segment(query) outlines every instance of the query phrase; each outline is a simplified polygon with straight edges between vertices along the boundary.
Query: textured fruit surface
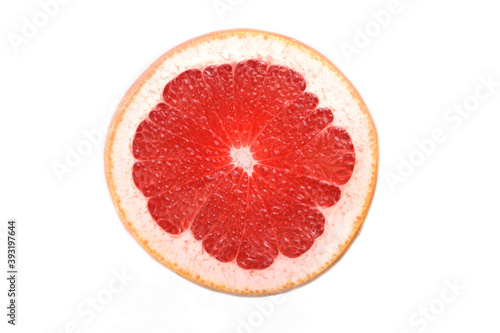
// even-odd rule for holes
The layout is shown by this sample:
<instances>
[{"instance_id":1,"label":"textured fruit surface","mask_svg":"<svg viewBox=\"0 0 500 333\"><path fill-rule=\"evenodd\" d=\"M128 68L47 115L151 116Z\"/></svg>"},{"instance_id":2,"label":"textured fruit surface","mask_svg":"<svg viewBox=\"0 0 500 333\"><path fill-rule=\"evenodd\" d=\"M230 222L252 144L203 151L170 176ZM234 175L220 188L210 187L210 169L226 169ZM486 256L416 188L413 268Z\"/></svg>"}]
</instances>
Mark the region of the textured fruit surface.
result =
<instances>
[{"instance_id":1,"label":"textured fruit surface","mask_svg":"<svg viewBox=\"0 0 500 333\"><path fill-rule=\"evenodd\" d=\"M335 115L330 108L317 106L321 103L316 95L306 91L307 85L302 75L289 68L254 59L234 63L186 70L165 85L161 100L137 127L131 148L135 159L132 174L135 185L148 200L147 207L153 219L163 230L172 235L179 235L189 230L206 252L221 262L233 262L243 269L265 269L271 266L279 253L290 258L296 258L306 253L323 233L325 226L325 216L320 209L334 206L342 197L342 186L348 182L353 172L356 160L354 147L347 130L332 124Z\"/></svg>"},{"instance_id":2,"label":"textured fruit surface","mask_svg":"<svg viewBox=\"0 0 500 333\"><path fill-rule=\"evenodd\" d=\"M144 250L160 263L182 277L210 289L242 295L267 295L281 292L304 284L319 276L340 260L360 233L374 195L378 166L378 143L376 129L366 106L356 89L334 64L309 46L283 35L250 29L236 29L215 32L186 41L163 54L141 74L123 97L111 121L105 145L104 161L106 179L113 203L125 228Z\"/></svg>"}]
</instances>

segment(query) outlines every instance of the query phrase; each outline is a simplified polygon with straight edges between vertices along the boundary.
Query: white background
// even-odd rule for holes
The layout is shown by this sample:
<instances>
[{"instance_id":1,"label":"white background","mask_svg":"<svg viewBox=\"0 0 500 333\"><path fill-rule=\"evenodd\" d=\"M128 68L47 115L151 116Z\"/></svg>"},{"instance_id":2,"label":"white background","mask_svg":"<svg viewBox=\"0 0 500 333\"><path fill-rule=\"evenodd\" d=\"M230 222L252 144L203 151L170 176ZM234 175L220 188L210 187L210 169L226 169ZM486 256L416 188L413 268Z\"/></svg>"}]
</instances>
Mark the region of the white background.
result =
<instances>
[{"instance_id":1,"label":"white background","mask_svg":"<svg viewBox=\"0 0 500 333\"><path fill-rule=\"evenodd\" d=\"M1 330L11 332L339 332L500 332L499 240L500 136L500 86L492 87L490 94L474 106L476 88L486 94L481 78L500 82L499 4L491 0L458 1L401 0L389 23L381 29L370 12L388 9L390 0L310 1L220 0L230 8L220 15L214 7L215 0L183 1L66 1L32 36L22 37L23 26L37 18L43 20L42 7L36 0L2 1L0 6L1 46L0 76L1 210L1 270L5 272L6 219L15 218L19 221L19 290L18 327L6 325L7 284L3 277L0 284ZM110 118L117 101L143 70L165 51L188 39L208 32L234 27L258 28L285 34L312 46L330 58L358 88L375 120L380 137L381 157L379 179L376 196L361 235L340 263L313 283L276 298L242 298L209 291L180 278L150 258L122 227L108 195L103 172L103 141L91 145L91 152L59 180L52 165L65 162L69 149L75 149L86 140L84 131L99 131L99 124ZM429 140L434 130L441 129L447 137L423 158L415 141ZM462 119L447 109L465 102L472 103L471 112ZM98 296L110 302L92 311L86 302ZM360 43L359 29L371 28L369 42ZM123 272L134 278L122 284L113 277ZM350 43L358 52L349 57L341 49ZM420 164L403 170L401 159ZM20 45L12 43L13 36L26 39ZM386 177L401 176L393 186ZM110 285L121 290L112 295L107 290ZM449 284L459 284L459 290L449 290Z\"/></svg>"}]
</instances>

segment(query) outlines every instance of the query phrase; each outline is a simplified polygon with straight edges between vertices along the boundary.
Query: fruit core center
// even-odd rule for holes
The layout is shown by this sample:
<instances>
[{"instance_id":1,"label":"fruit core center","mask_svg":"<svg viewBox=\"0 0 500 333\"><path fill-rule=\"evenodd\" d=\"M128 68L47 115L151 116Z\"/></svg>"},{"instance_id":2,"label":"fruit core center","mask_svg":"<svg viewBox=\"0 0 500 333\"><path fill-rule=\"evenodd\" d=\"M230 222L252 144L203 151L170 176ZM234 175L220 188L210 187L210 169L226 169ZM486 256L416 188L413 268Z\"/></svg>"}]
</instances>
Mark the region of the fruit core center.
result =
<instances>
[{"instance_id":1,"label":"fruit core center","mask_svg":"<svg viewBox=\"0 0 500 333\"><path fill-rule=\"evenodd\" d=\"M250 147L246 147L236 148L232 147L230 153L230 155L233 159L232 163L238 167L242 167L244 171L251 175L253 171L253 167L258 163L253 157L253 155L250 150Z\"/></svg>"}]
</instances>

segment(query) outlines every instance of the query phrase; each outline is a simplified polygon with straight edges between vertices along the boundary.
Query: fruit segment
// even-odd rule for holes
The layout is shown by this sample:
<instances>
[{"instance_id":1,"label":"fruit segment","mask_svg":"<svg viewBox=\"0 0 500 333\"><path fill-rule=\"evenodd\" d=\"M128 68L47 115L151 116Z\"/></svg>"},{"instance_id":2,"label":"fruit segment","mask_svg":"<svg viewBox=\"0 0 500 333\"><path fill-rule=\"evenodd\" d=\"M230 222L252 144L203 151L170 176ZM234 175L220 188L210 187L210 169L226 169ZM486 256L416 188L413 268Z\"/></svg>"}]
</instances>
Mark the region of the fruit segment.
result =
<instances>
[{"instance_id":1,"label":"fruit segment","mask_svg":"<svg viewBox=\"0 0 500 333\"><path fill-rule=\"evenodd\" d=\"M313 94L305 92L301 95L289 106L266 124L261 124L262 129L256 136L251 146L253 152L257 151L272 144L277 138L281 136L289 130L297 125L309 115L312 113L318 104L318 98Z\"/></svg>"},{"instance_id":2,"label":"fruit segment","mask_svg":"<svg viewBox=\"0 0 500 333\"><path fill-rule=\"evenodd\" d=\"M248 213L246 218L244 231L241 240L237 258L237 264L244 269L264 269L270 266L278 255L278 248L277 231L275 223L271 220L270 215L264 203L262 195L260 194L253 179L250 183L248 206Z\"/></svg>"},{"instance_id":3,"label":"fruit segment","mask_svg":"<svg viewBox=\"0 0 500 333\"><path fill-rule=\"evenodd\" d=\"M328 125L333 121L333 113L327 108L318 108L312 112L309 116L304 119L295 126L291 128L278 137L267 147L254 153L255 158L258 160L270 159L285 155L296 151L307 143L316 136Z\"/></svg>"},{"instance_id":4,"label":"fruit segment","mask_svg":"<svg viewBox=\"0 0 500 333\"><path fill-rule=\"evenodd\" d=\"M226 206L217 217L217 220L212 228L202 240L203 249L220 261L227 262L234 260L236 258L247 216L248 202L248 185L249 177L245 172L237 187L233 192L228 195L229 199Z\"/></svg>"},{"instance_id":5,"label":"fruit segment","mask_svg":"<svg viewBox=\"0 0 500 333\"><path fill-rule=\"evenodd\" d=\"M149 199L148 204L148 208L152 216L160 227L169 233L174 234L179 234L188 229L200 209L204 205L206 201L216 189L220 182L226 175L231 166L226 167L215 171L192 181L170 189L163 192Z\"/></svg>"},{"instance_id":6,"label":"fruit segment","mask_svg":"<svg viewBox=\"0 0 500 333\"><path fill-rule=\"evenodd\" d=\"M170 106L175 108L184 117L185 121L191 124L195 123L199 125L198 127L209 128L224 144L229 145L231 141L222 127L222 122L213 102L211 101L207 85L200 70L193 69L184 72L167 84L163 92L164 101ZM168 109L163 111L163 114L173 111Z\"/></svg>"},{"instance_id":7,"label":"fruit segment","mask_svg":"<svg viewBox=\"0 0 500 333\"><path fill-rule=\"evenodd\" d=\"M233 67L228 64L217 66L208 66L203 72L204 81L207 85L207 92L215 110L217 110L220 128L225 131L229 138L231 146L237 148L241 147L240 135L238 129L238 121L235 108L234 83Z\"/></svg>"},{"instance_id":8,"label":"fruit segment","mask_svg":"<svg viewBox=\"0 0 500 333\"><path fill-rule=\"evenodd\" d=\"M272 159L260 161L261 164L284 169L296 174L306 175L310 177L340 185L347 183L351 176L355 165L355 155L354 148L348 133L344 129L337 127L329 127L304 146L288 155Z\"/></svg>"},{"instance_id":9,"label":"fruit segment","mask_svg":"<svg viewBox=\"0 0 500 333\"><path fill-rule=\"evenodd\" d=\"M260 165L255 166L256 175L255 180L257 182L269 192L280 191L299 202L306 204L312 207L330 207L336 204L340 199L341 191L339 186L307 176L303 176L286 170Z\"/></svg>"}]
</instances>

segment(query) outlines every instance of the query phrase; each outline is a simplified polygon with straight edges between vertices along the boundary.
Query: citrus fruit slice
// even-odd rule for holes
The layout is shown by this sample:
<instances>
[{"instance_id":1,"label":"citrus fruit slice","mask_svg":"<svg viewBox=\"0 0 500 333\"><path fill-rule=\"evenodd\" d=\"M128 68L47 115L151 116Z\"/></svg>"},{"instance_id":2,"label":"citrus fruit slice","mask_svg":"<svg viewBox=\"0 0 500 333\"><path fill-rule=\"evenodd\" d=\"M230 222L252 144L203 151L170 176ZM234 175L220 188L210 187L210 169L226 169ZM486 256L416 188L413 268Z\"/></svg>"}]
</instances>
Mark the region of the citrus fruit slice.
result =
<instances>
[{"instance_id":1,"label":"citrus fruit slice","mask_svg":"<svg viewBox=\"0 0 500 333\"><path fill-rule=\"evenodd\" d=\"M272 33L252 30L228 30L205 35L186 42L165 53L140 76L123 98L111 122L105 148L105 173L111 196L123 224L148 253L178 274L209 288L240 294L263 294L276 293L307 282L329 268L342 256L359 232L374 194L378 163L378 145L375 127L366 107L355 88L333 64L315 50L290 38Z\"/></svg>"}]
</instances>

